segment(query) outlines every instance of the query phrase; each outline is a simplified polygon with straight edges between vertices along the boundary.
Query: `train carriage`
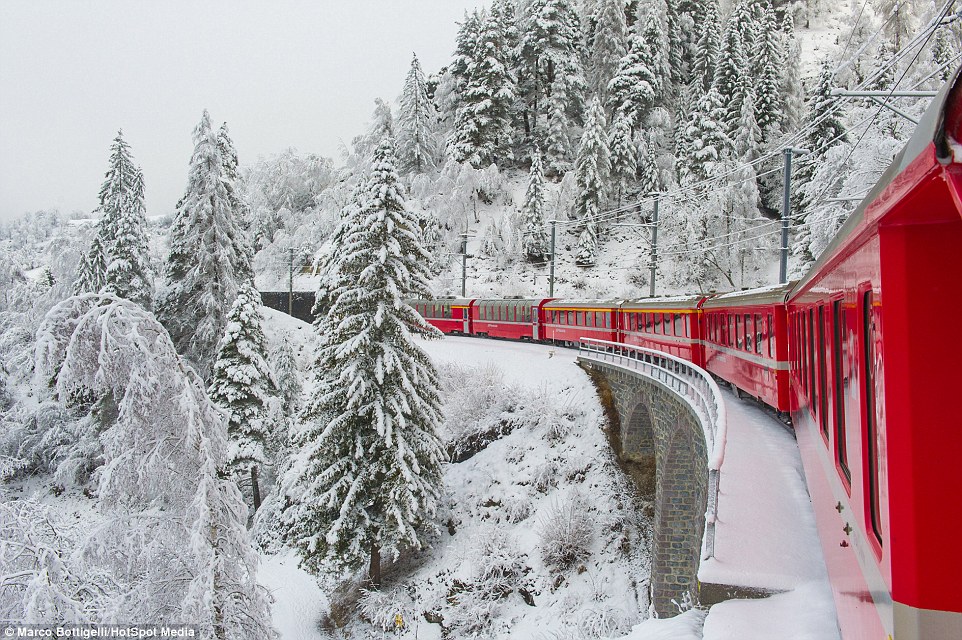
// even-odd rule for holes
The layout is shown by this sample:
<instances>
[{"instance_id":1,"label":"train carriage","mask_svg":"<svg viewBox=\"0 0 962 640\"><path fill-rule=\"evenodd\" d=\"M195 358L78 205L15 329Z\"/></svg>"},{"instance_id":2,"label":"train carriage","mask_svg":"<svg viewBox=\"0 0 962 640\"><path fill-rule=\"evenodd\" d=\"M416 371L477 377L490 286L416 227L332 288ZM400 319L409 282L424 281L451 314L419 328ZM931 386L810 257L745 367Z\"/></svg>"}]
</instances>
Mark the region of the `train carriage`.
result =
<instances>
[{"instance_id":1,"label":"train carriage","mask_svg":"<svg viewBox=\"0 0 962 640\"><path fill-rule=\"evenodd\" d=\"M708 299L702 306L702 315L704 354L704 369L728 382L741 391L786 414L791 410L789 379L789 363L787 345L776 337L785 335L787 324L785 304L791 285L775 286L720 295Z\"/></svg>"},{"instance_id":2,"label":"train carriage","mask_svg":"<svg viewBox=\"0 0 962 640\"><path fill-rule=\"evenodd\" d=\"M487 299L475 300L470 309L471 313L472 334L482 336L523 340L542 340L541 321L541 310L543 305L551 299L541 298L508 298L506 299Z\"/></svg>"},{"instance_id":3,"label":"train carriage","mask_svg":"<svg viewBox=\"0 0 962 640\"><path fill-rule=\"evenodd\" d=\"M617 301L584 300L580 301L566 300L552 300L543 306L544 340L571 346L579 344L582 337L611 341L618 341L617 321L617 314L621 303Z\"/></svg>"},{"instance_id":4,"label":"train carriage","mask_svg":"<svg viewBox=\"0 0 962 640\"><path fill-rule=\"evenodd\" d=\"M458 298L443 298L432 300L411 300L407 301L422 317L445 334L459 334L470 335L472 331L470 310L475 300Z\"/></svg>"},{"instance_id":5,"label":"train carriage","mask_svg":"<svg viewBox=\"0 0 962 640\"><path fill-rule=\"evenodd\" d=\"M796 405L792 414L834 595L843 637L905 640L962 638L962 557L957 546L962 524L962 423L952 403L962 387L962 343L950 329L962 313L957 281L962 271L962 140L962 88L957 77L935 98L909 142L809 272L793 289L788 300L791 388Z\"/></svg>"},{"instance_id":6,"label":"train carriage","mask_svg":"<svg viewBox=\"0 0 962 640\"><path fill-rule=\"evenodd\" d=\"M630 345L659 350L690 361L699 366L703 366L703 357L700 315L699 309L705 298L704 296L682 296L678 297L652 298L625 302L621 305L618 320L619 340Z\"/></svg>"}]
</instances>

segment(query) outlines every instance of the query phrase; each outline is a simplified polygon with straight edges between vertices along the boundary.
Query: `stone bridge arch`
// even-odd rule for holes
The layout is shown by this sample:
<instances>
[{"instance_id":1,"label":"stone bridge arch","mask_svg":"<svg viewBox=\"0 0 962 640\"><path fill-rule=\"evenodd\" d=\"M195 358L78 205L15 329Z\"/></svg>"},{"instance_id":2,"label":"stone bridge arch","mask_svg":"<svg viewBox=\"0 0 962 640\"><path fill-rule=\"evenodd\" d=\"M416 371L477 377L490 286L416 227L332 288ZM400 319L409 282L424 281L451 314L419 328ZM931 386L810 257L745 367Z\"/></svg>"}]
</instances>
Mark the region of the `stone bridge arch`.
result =
<instances>
[{"instance_id":1,"label":"stone bridge arch","mask_svg":"<svg viewBox=\"0 0 962 640\"><path fill-rule=\"evenodd\" d=\"M613 448L621 460L638 464L654 473L654 535L651 565L651 600L657 614L664 617L680 613L675 603L699 602L697 573L700 564L708 489L708 447L700 420L689 404L662 383L602 362L582 361L582 365L594 380L611 423Z\"/></svg>"}]
</instances>

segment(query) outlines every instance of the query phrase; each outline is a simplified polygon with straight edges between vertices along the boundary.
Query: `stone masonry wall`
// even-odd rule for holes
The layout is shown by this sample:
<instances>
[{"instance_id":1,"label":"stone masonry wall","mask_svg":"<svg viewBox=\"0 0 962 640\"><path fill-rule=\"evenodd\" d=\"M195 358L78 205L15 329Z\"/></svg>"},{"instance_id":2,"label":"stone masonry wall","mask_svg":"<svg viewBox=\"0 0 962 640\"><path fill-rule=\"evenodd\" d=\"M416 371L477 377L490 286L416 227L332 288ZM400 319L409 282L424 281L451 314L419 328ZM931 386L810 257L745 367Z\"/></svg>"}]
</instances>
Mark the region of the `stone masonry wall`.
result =
<instances>
[{"instance_id":1,"label":"stone masonry wall","mask_svg":"<svg viewBox=\"0 0 962 640\"><path fill-rule=\"evenodd\" d=\"M680 613L673 601L698 603L697 573L700 561L707 493L707 447L700 422L687 403L663 385L634 373L602 363L582 360L582 364L604 391L603 398L612 404L619 424L612 426L619 430L622 458L632 460L655 454L657 468L655 502L654 545L652 563L652 603L659 616L666 617Z\"/></svg>"}]
</instances>

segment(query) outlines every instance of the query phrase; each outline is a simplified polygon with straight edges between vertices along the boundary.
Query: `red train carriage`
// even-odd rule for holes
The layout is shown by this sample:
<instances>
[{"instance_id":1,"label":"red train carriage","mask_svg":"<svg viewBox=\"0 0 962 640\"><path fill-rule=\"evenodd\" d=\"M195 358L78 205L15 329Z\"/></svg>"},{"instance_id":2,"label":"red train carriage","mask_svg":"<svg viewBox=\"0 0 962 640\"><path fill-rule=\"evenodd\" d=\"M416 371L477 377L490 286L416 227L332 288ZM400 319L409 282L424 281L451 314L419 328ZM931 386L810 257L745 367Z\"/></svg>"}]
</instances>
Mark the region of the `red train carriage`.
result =
<instances>
[{"instance_id":1,"label":"red train carriage","mask_svg":"<svg viewBox=\"0 0 962 640\"><path fill-rule=\"evenodd\" d=\"M935 98L912 138L864 202L854 212L808 275L792 290L788 304L791 352L791 393L796 402L793 417L844 639L912 640L962 638L962 553L958 552L962 522L962 422L955 404L962 386L962 342L955 331L962 309L958 288L962 265L962 167L957 140L962 138L962 92L956 79Z\"/></svg>"},{"instance_id":2,"label":"red train carriage","mask_svg":"<svg viewBox=\"0 0 962 640\"><path fill-rule=\"evenodd\" d=\"M475 300L471 306L471 331L474 335L523 340L541 340L541 307L551 299L510 299Z\"/></svg>"},{"instance_id":3,"label":"red train carriage","mask_svg":"<svg viewBox=\"0 0 962 640\"><path fill-rule=\"evenodd\" d=\"M472 332L470 324L471 320L470 309L475 300L466 299L448 298L449 299L426 300L412 300L406 301L428 322L446 334L463 334L470 335Z\"/></svg>"},{"instance_id":4,"label":"red train carriage","mask_svg":"<svg viewBox=\"0 0 962 640\"><path fill-rule=\"evenodd\" d=\"M702 323L704 331L704 368L746 393L779 411L788 413L791 409L789 385L789 362L787 344L777 338L785 335L787 325L785 302L790 289L790 284L773 287L737 292L713 297L702 304Z\"/></svg>"},{"instance_id":5,"label":"red train carriage","mask_svg":"<svg viewBox=\"0 0 962 640\"><path fill-rule=\"evenodd\" d=\"M620 308L618 326L621 342L646 348L659 350L688 360L699 366L703 366L703 355L700 317L699 307L705 299L702 295L685 297L655 298L624 302Z\"/></svg>"},{"instance_id":6,"label":"red train carriage","mask_svg":"<svg viewBox=\"0 0 962 640\"><path fill-rule=\"evenodd\" d=\"M621 302L613 301L586 301L554 300L543 305L544 319L544 340L571 346L578 345L581 337L587 337L610 341L618 341L617 314Z\"/></svg>"}]
</instances>

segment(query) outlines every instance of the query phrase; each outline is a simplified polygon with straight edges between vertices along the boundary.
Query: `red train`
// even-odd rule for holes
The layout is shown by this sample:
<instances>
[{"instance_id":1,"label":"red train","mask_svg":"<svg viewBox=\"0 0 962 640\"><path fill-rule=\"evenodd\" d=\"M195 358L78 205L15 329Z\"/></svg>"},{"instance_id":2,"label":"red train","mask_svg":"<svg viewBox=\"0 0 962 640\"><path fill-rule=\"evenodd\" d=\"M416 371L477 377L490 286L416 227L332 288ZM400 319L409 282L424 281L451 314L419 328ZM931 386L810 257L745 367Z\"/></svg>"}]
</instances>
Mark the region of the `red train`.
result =
<instances>
[{"instance_id":1,"label":"red train","mask_svg":"<svg viewBox=\"0 0 962 640\"><path fill-rule=\"evenodd\" d=\"M622 301L581 301L544 299L414 301L419 311L443 332L575 344L584 336L657 348L689 359L736 388L782 412L792 414L844 639L875 640L962 639L962 426L953 398L962 390L962 343L954 330L962 313L957 280L962 271L962 143L962 86L957 75L935 99L909 142L807 275L791 285L721 295Z\"/></svg>"},{"instance_id":2,"label":"red train","mask_svg":"<svg viewBox=\"0 0 962 640\"><path fill-rule=\"evenodd\" d=\"M962 420L953 402L962 388L962 343L955 332L962 310L957 281L962 271L962 143L962 85L957 74L933 101L913 136L807 275L794 284L713 296L695 296L625 301L526 299L485 300L455 299L410 301L420 313L443 332L574 345L584 336L663 350L691 360L746 394L792 417L834 593L841 633L846 640L962 640L962 470Z\"/></svg>"}]
</instances>

